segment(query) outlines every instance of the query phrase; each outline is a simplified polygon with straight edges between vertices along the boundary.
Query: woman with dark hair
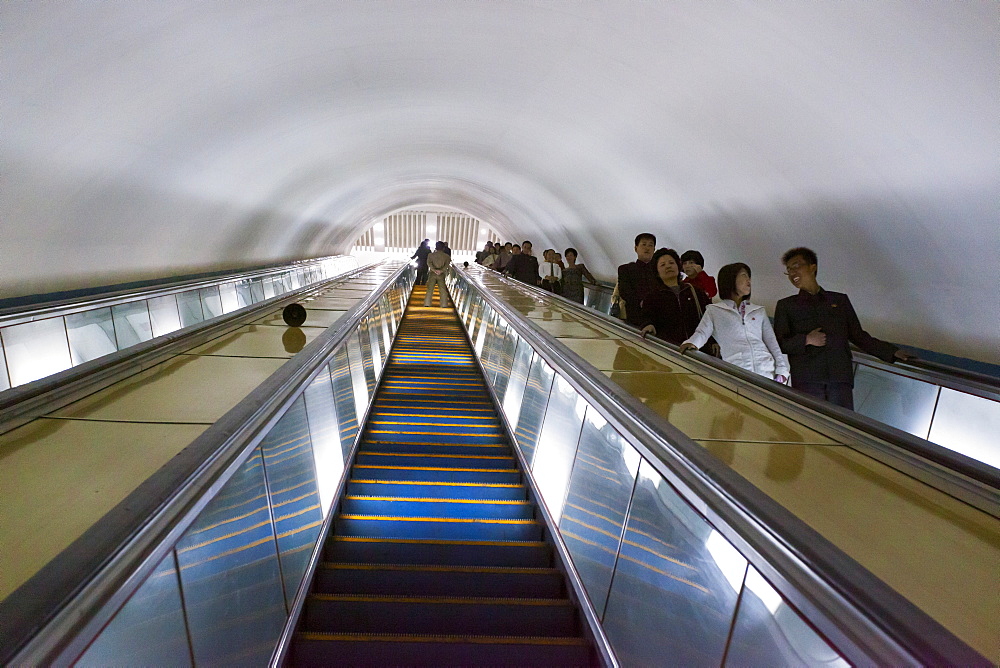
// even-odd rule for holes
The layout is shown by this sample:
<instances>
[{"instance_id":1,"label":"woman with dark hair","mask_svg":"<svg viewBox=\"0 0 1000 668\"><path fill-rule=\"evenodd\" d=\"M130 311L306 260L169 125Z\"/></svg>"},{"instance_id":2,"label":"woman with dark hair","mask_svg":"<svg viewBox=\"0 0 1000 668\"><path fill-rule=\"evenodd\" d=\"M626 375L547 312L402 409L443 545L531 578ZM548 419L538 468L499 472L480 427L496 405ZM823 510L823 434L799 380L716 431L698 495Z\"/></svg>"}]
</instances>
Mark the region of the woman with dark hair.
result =
<instances>
[{"instance_id":1,"label":"woman with dark hair","mask_svg":"<svg viewBox=\"0 0 1000 668\"><path fill-rule=\"evenodd\" d=\"M748 265L741 263L732 263L721 268L718 275L719 293L723 300L707 306L704 316L693 334L681 344L681 352L702 347L711 336L719 343L723 360L747 370L784 384L787 380L789 369L787 358L781 351L771 324L762 306L750 303L749 298L751 291L751 271Z\"/></svg>"},{"instance_id":2,"label":"woman with dark hair","mask_svg":"<svg viewBox=\"0 0 1000 668\"><path fill-rule=\"evenodd\" d=\"M583 283L584 277L594 285L597 281L583 263L577 264L578 251L571 247L564 250L566 266L562 271L562 280L563 296L578 303L584 303L584 288Z\"/></svg>"},{"instance_id":3,"label":"woman with dark hair","mask_svg":"<svg viewBox=\"0 0 1000 668\"><path fill-rule=\"evenodd\" d=\"M656 270L658 278L657 285L644 296L640 305L640 324L643 335L652 334L667 341L678 344L693 334L701 318L705 308L711 303L710 298L702 290L691 284L680 283L680 259L675 249L661 248L653 254L651 262Z\"/></svg>"}]
</instances>

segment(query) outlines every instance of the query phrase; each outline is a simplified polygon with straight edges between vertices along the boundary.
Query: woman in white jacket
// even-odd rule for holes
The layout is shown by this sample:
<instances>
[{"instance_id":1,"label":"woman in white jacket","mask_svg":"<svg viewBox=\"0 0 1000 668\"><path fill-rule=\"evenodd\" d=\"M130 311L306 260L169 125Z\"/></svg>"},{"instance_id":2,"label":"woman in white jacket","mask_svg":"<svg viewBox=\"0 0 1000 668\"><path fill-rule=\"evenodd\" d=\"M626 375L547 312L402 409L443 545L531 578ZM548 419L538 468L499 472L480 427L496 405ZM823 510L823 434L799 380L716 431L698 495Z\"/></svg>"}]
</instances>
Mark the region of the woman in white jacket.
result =
<instances>
[{"instance_id":1,"label":"woman in white jacket","mask_svg":"<svg viewBox=\"0 0 1000 668\"><path fill-rule=\"evenodd\" d=\"M719 294L723 299L706 307L702 318L694 334L680 345L680 352L701 348L712 336L718 342L723 360L730 363L781 383L786 383L789 370L787 358L781 351L764 307L749 302L751 287L751 270L744 262L725 265L718 273Z\"/></svg>"}]
</instances>

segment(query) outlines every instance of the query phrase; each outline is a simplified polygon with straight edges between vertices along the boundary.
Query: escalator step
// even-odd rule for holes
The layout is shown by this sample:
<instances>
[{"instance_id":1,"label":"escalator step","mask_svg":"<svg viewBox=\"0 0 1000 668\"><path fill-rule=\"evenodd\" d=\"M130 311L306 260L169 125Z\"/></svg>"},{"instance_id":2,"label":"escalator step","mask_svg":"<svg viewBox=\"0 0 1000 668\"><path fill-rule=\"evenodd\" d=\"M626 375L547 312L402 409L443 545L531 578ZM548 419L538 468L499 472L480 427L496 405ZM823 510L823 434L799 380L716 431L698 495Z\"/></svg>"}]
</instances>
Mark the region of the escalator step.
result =
<instances>
[{"instance_id":1,"label":"escalator step","mask_svg":"<svg viewBox=\"0 0 1000 668\"><path fill-rule=\"evenodd\" d=\"M558 638L473 636L301 633L296 635L291 662L295 666L328 666L333 664L357 666L376 666L399 665L436 667L481 665L539 667L583 666L594 665L588 644L581 638Z\"/></svg>"},{"instance_id":2,"label":"escalator step","mask_svg":"<svg viewBox=\"0 0 1000 668\"><path fill-rule=\"evenodd\" d=\"M419 517L392 517L353 515L339 515L335 521L335 529L338 535L347 536L436 539L539 541L542 537L543 525L532 519L457 518Z\"/></svg>"},{"instance_id":3,"label":"escalator step","mask_svg":"<svg viewBox=\"0 0 1000 668\"><path fill-rule=\"evenodd\" d=\"M327 561L394 564L399 563L450 565L549 567L552 563L551 546L543 541L496 541L401 539L386 539L345 536L331 536L326 543L324 557Z\"/></svg>"},{"instance_id":4,"label":"escalator step","mask_svg":"<svg viewBox=\"0 0 1000 668\"><path fill-rule=\"evenodd\" d=\"M382 514L390 516L407 516L468 518L532 519L534 515L533 504L525 500L475 499L467 500L429 497L424 498L355 496L345 496L340 511L346 515L371 515Z\"/></svg>"},{"instance_id":5,"label":"escalator step","mask_svg":"<svg viewBox=\"0 0 1000 668\"><path fill-rule=\"evenodd\" d=\"M310 631L359 633L451 634L537 636L571 636L577 633L576 607L567 599L460 597L434 596L384 596L329 594L313 594L308 598L304 612L304 628Z\"/></svg>"},{"instance_id":6,"label":"escalator step","mask_svg":"<svg viewBox=\"0 0 1000 668\"><path fill-rule=\"evenodd\" d=\"M423 497L470 499L499 499L522 500L527 498L527 490L525 485L520 483L492 483L429 481L407 481L395 480L388 476L382 479L366 478L354 478L347 483L347 494L358 496Z\"/></svg>"},{"instance_id":7,"label":"escalator step","mask_svg":"<svg viewBox=\"0 0 1000 668\"><path fill-rule=\"evenodd\" d=\"M345 594L378 594L497 597L501 596L520 597L556 598L566 596L561 572L553 568L529 568L466 566L444 566L401 564L349 564L323 562L318 569L315 589L316 593Z\"/></svg>"}]
</instances>

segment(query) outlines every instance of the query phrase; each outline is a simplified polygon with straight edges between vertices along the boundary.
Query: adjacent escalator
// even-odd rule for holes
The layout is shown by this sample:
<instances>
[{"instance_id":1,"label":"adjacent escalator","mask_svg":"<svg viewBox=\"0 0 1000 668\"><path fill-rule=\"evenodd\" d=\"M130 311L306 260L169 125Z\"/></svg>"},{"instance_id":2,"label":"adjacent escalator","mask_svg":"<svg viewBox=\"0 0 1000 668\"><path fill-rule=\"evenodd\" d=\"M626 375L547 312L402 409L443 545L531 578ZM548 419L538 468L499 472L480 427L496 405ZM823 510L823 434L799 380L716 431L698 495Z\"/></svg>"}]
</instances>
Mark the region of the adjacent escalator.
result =
<instances>
[{"instance_id":1,"label":"adjacent escalator","mask_svg":"<svg viewBox=\"0 0 1000 668\"><path fill-rule=\"evenodd\" d=\"M295 665L588 665L596 661L546 533L464 333L453 309L422 308L423 287L418 286L400 328L329 536L291 649L290 662Z\"/></svg>"}]
</instances>

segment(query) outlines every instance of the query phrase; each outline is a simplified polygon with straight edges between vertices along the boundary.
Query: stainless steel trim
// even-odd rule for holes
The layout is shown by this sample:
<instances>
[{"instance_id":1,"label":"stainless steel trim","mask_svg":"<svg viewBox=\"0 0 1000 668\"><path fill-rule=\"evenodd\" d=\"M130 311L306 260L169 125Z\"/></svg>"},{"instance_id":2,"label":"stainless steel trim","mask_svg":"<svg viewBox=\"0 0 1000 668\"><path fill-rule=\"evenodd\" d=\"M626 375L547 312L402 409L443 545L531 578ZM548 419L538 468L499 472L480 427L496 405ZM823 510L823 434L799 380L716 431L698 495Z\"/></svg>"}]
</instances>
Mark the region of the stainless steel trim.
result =
<instances>
[{"instance_id":1,"label":"stainless steel trim","mask_svg":"<svg viewBox=\"0 0 1000 668\"><path fill-rule=\"evenodd\" d=\"M0 651L0 664L45 665L73 662L181 536L298 396L298 391L318 374L331 353L352 333L369 310L408 267L404 264L377 288L347 312L337 324L321 334L161 469L154 474L26 583L0 603L0 626L6 643Z\"/></svg>"},{"instance_id":2,"label":"stainless steel trim","mask_svg":"<svg viewBox=\"0 0 1000 668\"><path fill-rule=\"evenodd\" d=\"M837 646L853 663L900 664L988 664L987 660L776 502L704 450L676 428L594 370L580 357L560 344L545 331L516 312L489 291L470 280L461 269L458 275L499 313L554 368L637 448L725 537L735 543L755 567L791 586L779 591L804 613L819 612L809 620L833 642L846 642Z\"/></svg>"}]
</instances>

